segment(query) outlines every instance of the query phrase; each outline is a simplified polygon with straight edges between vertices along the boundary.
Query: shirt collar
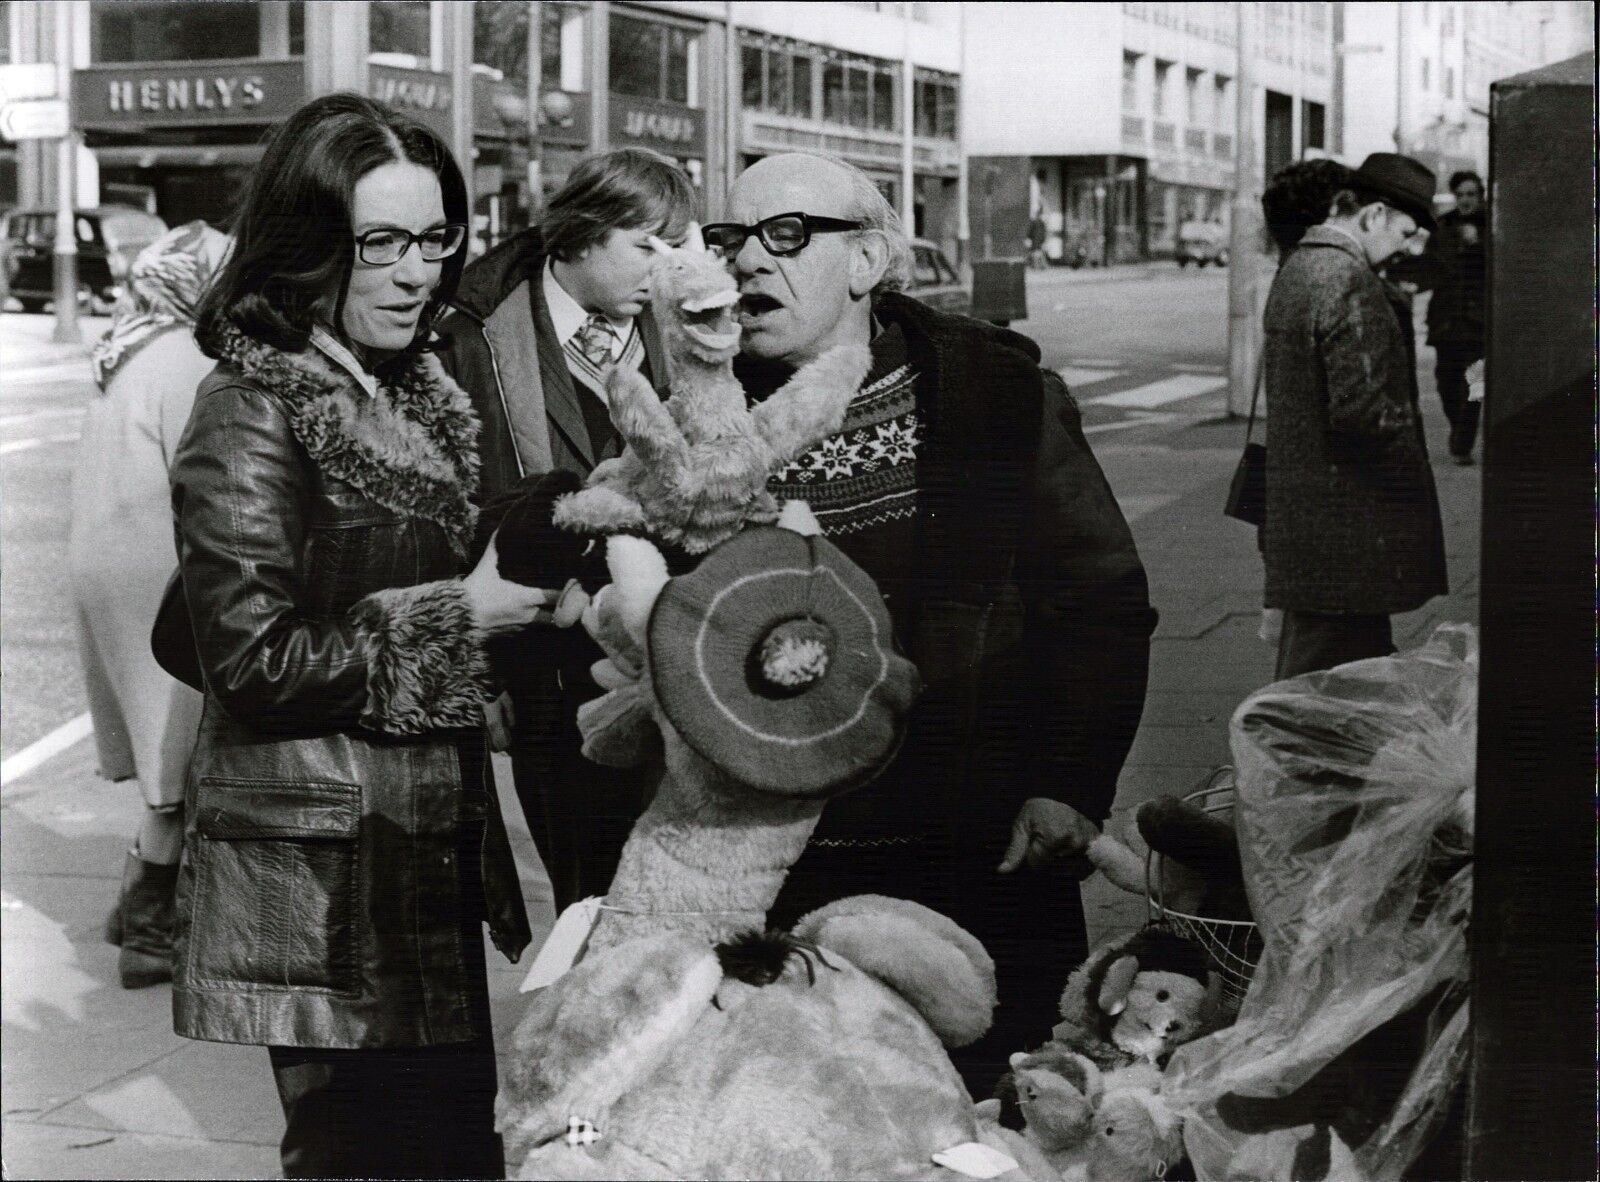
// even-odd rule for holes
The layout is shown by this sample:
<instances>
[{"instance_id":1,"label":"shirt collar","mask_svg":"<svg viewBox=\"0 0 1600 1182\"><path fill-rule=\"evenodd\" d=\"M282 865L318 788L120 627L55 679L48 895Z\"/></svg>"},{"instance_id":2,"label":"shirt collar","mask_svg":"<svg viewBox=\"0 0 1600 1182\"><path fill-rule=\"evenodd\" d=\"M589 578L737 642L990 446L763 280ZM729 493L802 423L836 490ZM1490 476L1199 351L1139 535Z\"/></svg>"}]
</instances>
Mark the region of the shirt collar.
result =
<instances>
[{"instance_id":1,"label":"shirt collar","mask_svg":"<svg viewBox=\"0 0 1600 1182\"><path fill-rule=\"evenodd\" d=\"M378 379L365 369L356 355L321 325L312 325L309 341L328 358L352 377L369 398L375 398L378 391Z\"/></svg>"},{"instance_id":2,"label":"shirt collar","mask_svg":"<svg viewBox=\"0 0 1600 1182\"><path fill-rule=\"evenodd\" d=\"M543 269L542 290L558 343L565 346L566 342L578 332L589 319L589 314L554 278L552 265L547 261ZM620 319L606 315L607 320L616 331L618 341L626 341L632 328L633 318Z\"/></svg>"}]
</instances>

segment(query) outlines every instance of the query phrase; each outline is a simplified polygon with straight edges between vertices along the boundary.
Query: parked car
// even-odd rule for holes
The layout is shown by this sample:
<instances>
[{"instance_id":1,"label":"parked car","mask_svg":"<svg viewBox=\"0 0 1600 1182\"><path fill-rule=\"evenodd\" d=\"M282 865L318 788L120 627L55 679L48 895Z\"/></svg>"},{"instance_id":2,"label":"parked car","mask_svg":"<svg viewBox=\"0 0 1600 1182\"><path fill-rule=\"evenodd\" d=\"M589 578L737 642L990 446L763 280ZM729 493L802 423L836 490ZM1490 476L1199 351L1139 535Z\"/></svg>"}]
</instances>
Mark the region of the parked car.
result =
<instances>
[{"instance_id":1,"label":"parked car","mask_svg":"<svg viewBox=\"0 0 1600 1182\"><path fill-rule=\"evenodd\" d=\"M1189 221L1181 224L1178 231L1175 255L1178 265L1184 268L1190 261L1201 267L1211 263L1226 267L1229 256L1226 231L1220 223L1211 222Z\"/></svg>"},{"instance_id":2,"label":"parked car","mask_svg":"<svg viewBox=\"0 0 1600 1182\"><path fill-rule=\"evenodd\" d=\"M912 241L912 276L908 294L940 311L972 315L972 296L970 290L963 285L955 269L939 246L930 241L918 239Z\"/></svg>"},{"instance_id":3,"label":"parked car","mask_svg":"<svg viewBox=\"0 0 1600 1182\"><path fill-rule=\"evenodd\" d=\"M74 214L80 303L98 313L108 313L120 296L127 272L136 255L168 230L161 218L137 209L113 206L77 210ZM54 262L56 211L43 208L21 208L6 214L4 229L4 264L9 294L18 300L25 311L39 312L55 297Z\"/></svg>"}]
</instances>

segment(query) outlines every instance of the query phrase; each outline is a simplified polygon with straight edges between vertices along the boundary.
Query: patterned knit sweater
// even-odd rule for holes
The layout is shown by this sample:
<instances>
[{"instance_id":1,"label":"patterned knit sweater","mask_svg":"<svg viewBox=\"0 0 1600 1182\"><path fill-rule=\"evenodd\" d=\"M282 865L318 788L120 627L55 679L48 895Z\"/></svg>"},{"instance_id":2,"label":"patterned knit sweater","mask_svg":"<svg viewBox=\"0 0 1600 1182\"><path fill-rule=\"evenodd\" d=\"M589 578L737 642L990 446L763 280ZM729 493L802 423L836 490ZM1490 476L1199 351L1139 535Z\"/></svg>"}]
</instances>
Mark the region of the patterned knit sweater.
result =
<instances>
[{"instance_id":1,"label":"patterned knit sweater","mask_svg":"<svg viewBox=\"0 0 1600 1182\"><path fill-rule=\"evenodd\" d=\"M917 498L917 448L922 432L915 400L915 372L908 363L903 330L893 325L872 339L873 367L849 407L842 428L770 478L768 488L779 499L805 499L817 516L825 535L871 576L892 603L912 574L912 550Z\"/></svg>"}]
</instances>

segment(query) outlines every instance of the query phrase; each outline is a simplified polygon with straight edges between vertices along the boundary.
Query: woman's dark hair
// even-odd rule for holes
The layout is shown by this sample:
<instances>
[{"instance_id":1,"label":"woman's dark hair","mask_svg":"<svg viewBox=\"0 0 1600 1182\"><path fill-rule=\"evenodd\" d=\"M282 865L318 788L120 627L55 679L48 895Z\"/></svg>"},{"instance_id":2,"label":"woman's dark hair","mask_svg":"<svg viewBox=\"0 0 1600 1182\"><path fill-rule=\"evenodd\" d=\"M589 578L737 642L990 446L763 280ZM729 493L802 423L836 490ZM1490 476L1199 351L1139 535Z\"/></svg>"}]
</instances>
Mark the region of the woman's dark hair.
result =
<instances>
[{"instance_id":1,"label":"woman's dark hair","mask_svg":"<svg viewBox=\"0 0 1600 1182\"><path fill-rule=\"evenodd\" d=\"M1336 161L1323 158L1293 163L1275 174L1262 195L1262 208L1267 231L1279 249L1281 258L1293 250L1307 230L1327 219L1333 199L1342 191L1352 189L1353 175L1350 169Z\"/></svg>"},{"instance_id":2,"label":"woman's dark hair","mask_svg":"<svg viewBox=\"0 0 1600 1182\"><path fill-rule=\"evenodd\" d=\"M694 214L697 195L687 175L670 158L646 148L624 148L584 160L575 168L564 185L551 197L540 226L546 252L563 261L570 261L586 248L603 241L612 230L644 228L672 243L682 239Z\"/></svg>"},{"instance_id":3,"label":"woman's dark hair","mask_svg":"<svg viewBox=\"0 0 1600 1182\"><path fill-rule=\"evenodd\" d=\"M1481 197L1485 190L1485 184L1482 177L1475 170L1460 170L1453 173L1449 178L1448 189L1453 193L1456 188L1469 181L1475 184Z\"/></svg>"},{"instance_id":4,"label":"woman's dark hair","mask_svg":"<svg viewBox=\"0 0 1600 1182\"><path fill-rule=\"evenodd\" d=\"M208 356L219 357L219 337L229 325L270 346L294 352L305 349L317 310L332 297L336 306L323 317L336 326L356 253L351 212L354 188L362 177L386 163L408 161L432 171L439 179L446 222L471 224L463 174L438 134L382 103L350 92L319 96L298 109L273 132L231 223L234 245L200 305L195 336ZM464 247L444 260L441 277L420 320L418 342L425 340L436 316L454 293L468 254Z\"/></svg>"}]
</instances>

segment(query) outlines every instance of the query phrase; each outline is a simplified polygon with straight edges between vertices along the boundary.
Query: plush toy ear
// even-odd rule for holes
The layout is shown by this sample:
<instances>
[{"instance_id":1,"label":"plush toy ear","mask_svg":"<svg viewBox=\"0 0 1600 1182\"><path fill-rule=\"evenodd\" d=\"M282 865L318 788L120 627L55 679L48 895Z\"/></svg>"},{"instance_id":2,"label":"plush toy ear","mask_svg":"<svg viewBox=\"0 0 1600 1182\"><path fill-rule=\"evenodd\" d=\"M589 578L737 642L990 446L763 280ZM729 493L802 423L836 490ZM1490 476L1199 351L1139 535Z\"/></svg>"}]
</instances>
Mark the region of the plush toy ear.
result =
<instances>
[{"instance_id":1,"label":"plush toy ear","mask_svg":"<svg viewBox=\"0 0 1600 1182\"><path fill-rule=\"evenodd\" d=\"M1123 956L1116 959L1108 969L1101 985L1097 998L1097 1004L1104 1013L1114 1017L1121 1014L1126 1007L1129 994L1139 970L1139 960L1133 956Z\"/></svg>"},{"instance_id":2,"label":"plush toy ear","mask_svg":"<svg viewBox=\"0 0 1600 1182\"><path fill-rule=\"evenodd\" d=\"M979 1039L988 1028L997 998L993 962L977 940L950 919L911 901L867 894L839 900L804 917L794 928L795 936L848 958L857 968L881 981L918 1011L946 1046L961 1047Z\"/></svg>"},{"instance_id":3,"label":"plush toy ear","mask_svg":"<svg viewBox=\"0 0 1600 1182\"><path fill-rule=\"evenodd\" d=\"M989 1098L978 1102L974 1106L974 1115L977 1120L984 1121L998 1122L1001 1114L1001 1101L996 1098Z\"/></svg>"},{"instance_id":4,"label":"plush toy ear","mask_svg":"<svg viewBox=\"0 0 1600 1182\"><path fill-rule=\"evenodd\" d=\"M607 542L607 564L613 580L614 606L628 632L639 643L643 645L651 610L669 578L666 560L653 544L645 539L624 535L610 537Z\"/></svg>"},{"instance_id":5,"label":"plush toy ear","mask_svg":"<svg viewBox=\"0 0 1600 1182\"><path fill-rule=\"evenodd\" d=\"M671 933L628 941L582 961L555 982L536 993L513 1035L506 1084L497 1107L497 1128L505 1135L508 1160L520 1160L527 1150L566 1129L571 1116L589 1120L604 1132L604 1117L612 1104L653 1070L705 1012L723 977L715 952L698 941Z\"/></svg>"}]
</instances>

